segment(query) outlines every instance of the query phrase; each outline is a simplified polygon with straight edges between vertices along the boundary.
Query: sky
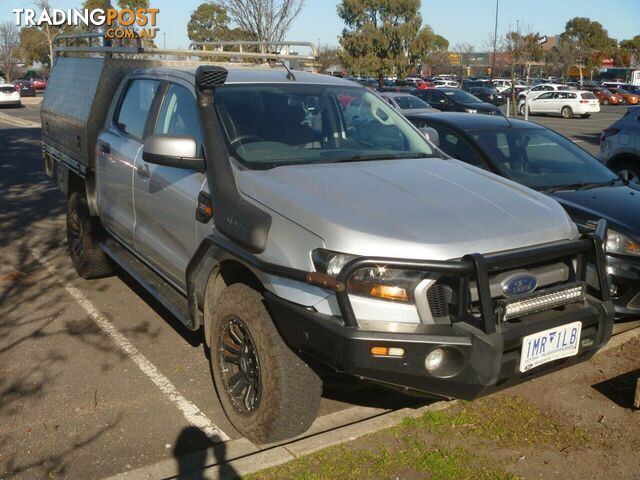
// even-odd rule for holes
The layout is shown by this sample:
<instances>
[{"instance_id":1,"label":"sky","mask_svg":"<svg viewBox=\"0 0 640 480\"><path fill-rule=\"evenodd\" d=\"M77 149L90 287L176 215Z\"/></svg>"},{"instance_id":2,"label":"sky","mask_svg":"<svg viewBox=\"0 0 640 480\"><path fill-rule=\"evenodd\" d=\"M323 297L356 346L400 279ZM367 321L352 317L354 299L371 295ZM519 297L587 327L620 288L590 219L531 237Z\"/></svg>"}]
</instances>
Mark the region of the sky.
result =
<instances>
[{"instance_id":1,"label":"sky","mask_svg":"<svg viewBox=\"0 0 640 480\"><path fill-rule=\"evenodd\" d=\"M562 32L567 21L577 15L601 22L610 36L619 40L631 38L640 33L640 0L499 0L498 25L499 34L505 33L519 24L543 35L555 35ZM421 12L424 23L429 24L435 32L447 38L452 46L457 43L470 43L478 50L485 50L488 39L493 36L496 0L422 0ZM287 39L298 41L308 41L336 46L343 27L341 19L337 16L336 9L339 0L306 0L303 11L293 24ZM185 30L192 11L204 0L151 0L151 5L160 9L158 16L159 38L156 43L162 48L165 37L167 48L186 48L189 42ZM28 8L33 6L33 0L0 0L0 21L15 22L12 8ZM79 6L83 0L50 0L53 7L66 9Z\"/></svg>"}]
</instances>

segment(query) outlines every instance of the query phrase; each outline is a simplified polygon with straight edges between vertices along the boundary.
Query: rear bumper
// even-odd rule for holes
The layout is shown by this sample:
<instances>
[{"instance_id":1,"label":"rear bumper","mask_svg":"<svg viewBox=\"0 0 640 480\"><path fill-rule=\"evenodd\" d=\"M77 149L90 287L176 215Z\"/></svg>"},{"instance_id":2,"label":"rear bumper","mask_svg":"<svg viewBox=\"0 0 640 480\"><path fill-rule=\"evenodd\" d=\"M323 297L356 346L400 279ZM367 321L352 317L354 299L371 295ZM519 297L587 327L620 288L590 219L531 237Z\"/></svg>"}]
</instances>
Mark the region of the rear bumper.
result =
<instances>
[{"instance_id":1,"label":"rear bumper","mask_svg":"<svg viewBox=\"0 0 640 480\"><path fill-rule=\"evenodd\" d=\"M486 333L463 322L458 322L451 325L418 325L413 332L375 332L345 327L340 318L324 315L268 294L266 303L281 334L291 347L340 372L385 385L448 398L472 399L498 389L525 381L588 359L611 338L612 318L611 304L588 298L585 303L566 307L563 312L552 311L529 316L527 321L491 334ZM578 355L545 364L524 373L519 372L522 338L527 335L576 321L583 323ZM455 374L442 378L429 374L424 365L426 356L434 349L439 347L455 354L452 361L460 362ZM405 354L400 358L372 356L371 348L380 345L404 349Z\"/></svg>"}]
</instances>

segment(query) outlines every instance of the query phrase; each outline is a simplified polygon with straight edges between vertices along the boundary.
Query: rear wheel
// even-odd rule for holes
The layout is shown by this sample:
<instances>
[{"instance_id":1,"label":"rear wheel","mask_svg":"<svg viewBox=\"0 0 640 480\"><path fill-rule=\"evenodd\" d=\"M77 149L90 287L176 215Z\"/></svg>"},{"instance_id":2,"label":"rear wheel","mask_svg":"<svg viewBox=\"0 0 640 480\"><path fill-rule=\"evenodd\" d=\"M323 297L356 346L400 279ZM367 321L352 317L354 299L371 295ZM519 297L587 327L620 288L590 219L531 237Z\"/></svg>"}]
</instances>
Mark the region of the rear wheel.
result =
<instances>
[{"instance_id":1,"label":"rear wheel","mask_svg":"<svg viewBox=\"0 0 640 480\"><path fill-rule=\"evenodd\" d=\"M67 238L70 256L75 269L82 278L93 279L108 276L113 273L113 267L108 258L98 245L104 234L101 226L97 218L91 217L88 207L86 197L82 191L74 191L69 198L67 206Z\"/></svg>"},{"instance_id":2,"label":"rear wheel","mask_svg":"<svg viewBox=\"0 0 640 480\"><path fill-rule=\"evenodd\" d=\"M571 108L567 106L566 106L562 108L561 113L562 117L566 119L570 119L573 118L573 112Z\"/></svg>"},{"instance_id":3,"label":"rear wheel","mask_svg":"<svg viewBox=\"0 0 640 480\"><path fill-rule=\"evenodd\" d=\"M610 105L610 101L608 99L604 99L603 101L603 105L607 106Z\"/></svg>"},{"instance_id":4,"label":"rear wheel","mask_svg":"<svg viewBox=\"0 0 640 480\"><path fill-rule=\"evenodd\" d=\"M613 169L624 179L631 183L640 184L640 165L635 163L626 161L618 165Z\"/></svg>"},{"instance_id":5,"label":"rear wheel","mask_svg":"<svg viewBox=\"0 0 640 480\"><path fill-rule=\"evenodd\" d=\"M284 343L264 305L264 298L259 292L243 284L232 284L221 293L212 311L210 358L214 383L221 403L229 420L240 433L255 443L262 444L283 440L301 434L308 429L316 417L322 390L322 382L313 370ZM208 297L207 302L215 301Z\"/></svg>"}]
</instances>

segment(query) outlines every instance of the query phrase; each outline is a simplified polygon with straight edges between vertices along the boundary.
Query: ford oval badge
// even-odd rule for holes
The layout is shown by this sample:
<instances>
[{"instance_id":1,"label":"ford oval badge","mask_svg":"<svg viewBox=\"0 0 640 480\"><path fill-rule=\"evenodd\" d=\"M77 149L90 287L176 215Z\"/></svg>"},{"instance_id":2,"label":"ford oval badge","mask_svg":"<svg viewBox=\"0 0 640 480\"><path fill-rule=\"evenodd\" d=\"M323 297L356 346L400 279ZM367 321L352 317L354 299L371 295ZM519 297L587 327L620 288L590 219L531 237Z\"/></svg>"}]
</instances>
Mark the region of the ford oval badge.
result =
<instances>
[{"instance_id":1,"label":"ford oval badge","mask_svg":"<svg viewBox=\"0 0 640 480\"><path fill-rule=\"evenodd\" d=\"M504 295L511 297L518 297L533 292L537 287L537 280L535 276L527 274L519 274L505 279L502 284Z\"/></svg>"}]
</instances>

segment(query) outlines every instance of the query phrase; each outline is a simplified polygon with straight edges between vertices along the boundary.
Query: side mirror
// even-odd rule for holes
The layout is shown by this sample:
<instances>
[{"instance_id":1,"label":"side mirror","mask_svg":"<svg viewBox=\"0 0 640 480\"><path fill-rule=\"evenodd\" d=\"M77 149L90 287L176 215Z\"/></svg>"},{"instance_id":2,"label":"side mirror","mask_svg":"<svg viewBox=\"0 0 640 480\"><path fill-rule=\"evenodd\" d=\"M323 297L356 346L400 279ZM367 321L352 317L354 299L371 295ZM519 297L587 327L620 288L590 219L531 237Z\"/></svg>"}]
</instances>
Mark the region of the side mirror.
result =
<instances>
[{"instance_id":1,"label":"side mirror","mask_svg":"<svg viewBox=\"0 0 640 480\"><path fill-rule=\"evenodd\" d=\"M197 144L194 138L188 135L183 136L161 135L150 135L145 141L142 156L143 160L148 163L178 168L182 168L200 171L205 171L204 159L197 157Z\"/></svg>"},{"instance_id":2,"label":"side mirror","mask_svg":"<svg viewBox=\"0 0 640 480\"><path fill-rule=\"evenodd\" d=\"M422 127L419 129L428 140L434 145L439 148L440 147L439 134L434 128L430 127Z\"/></svg>"}]
</instances>

